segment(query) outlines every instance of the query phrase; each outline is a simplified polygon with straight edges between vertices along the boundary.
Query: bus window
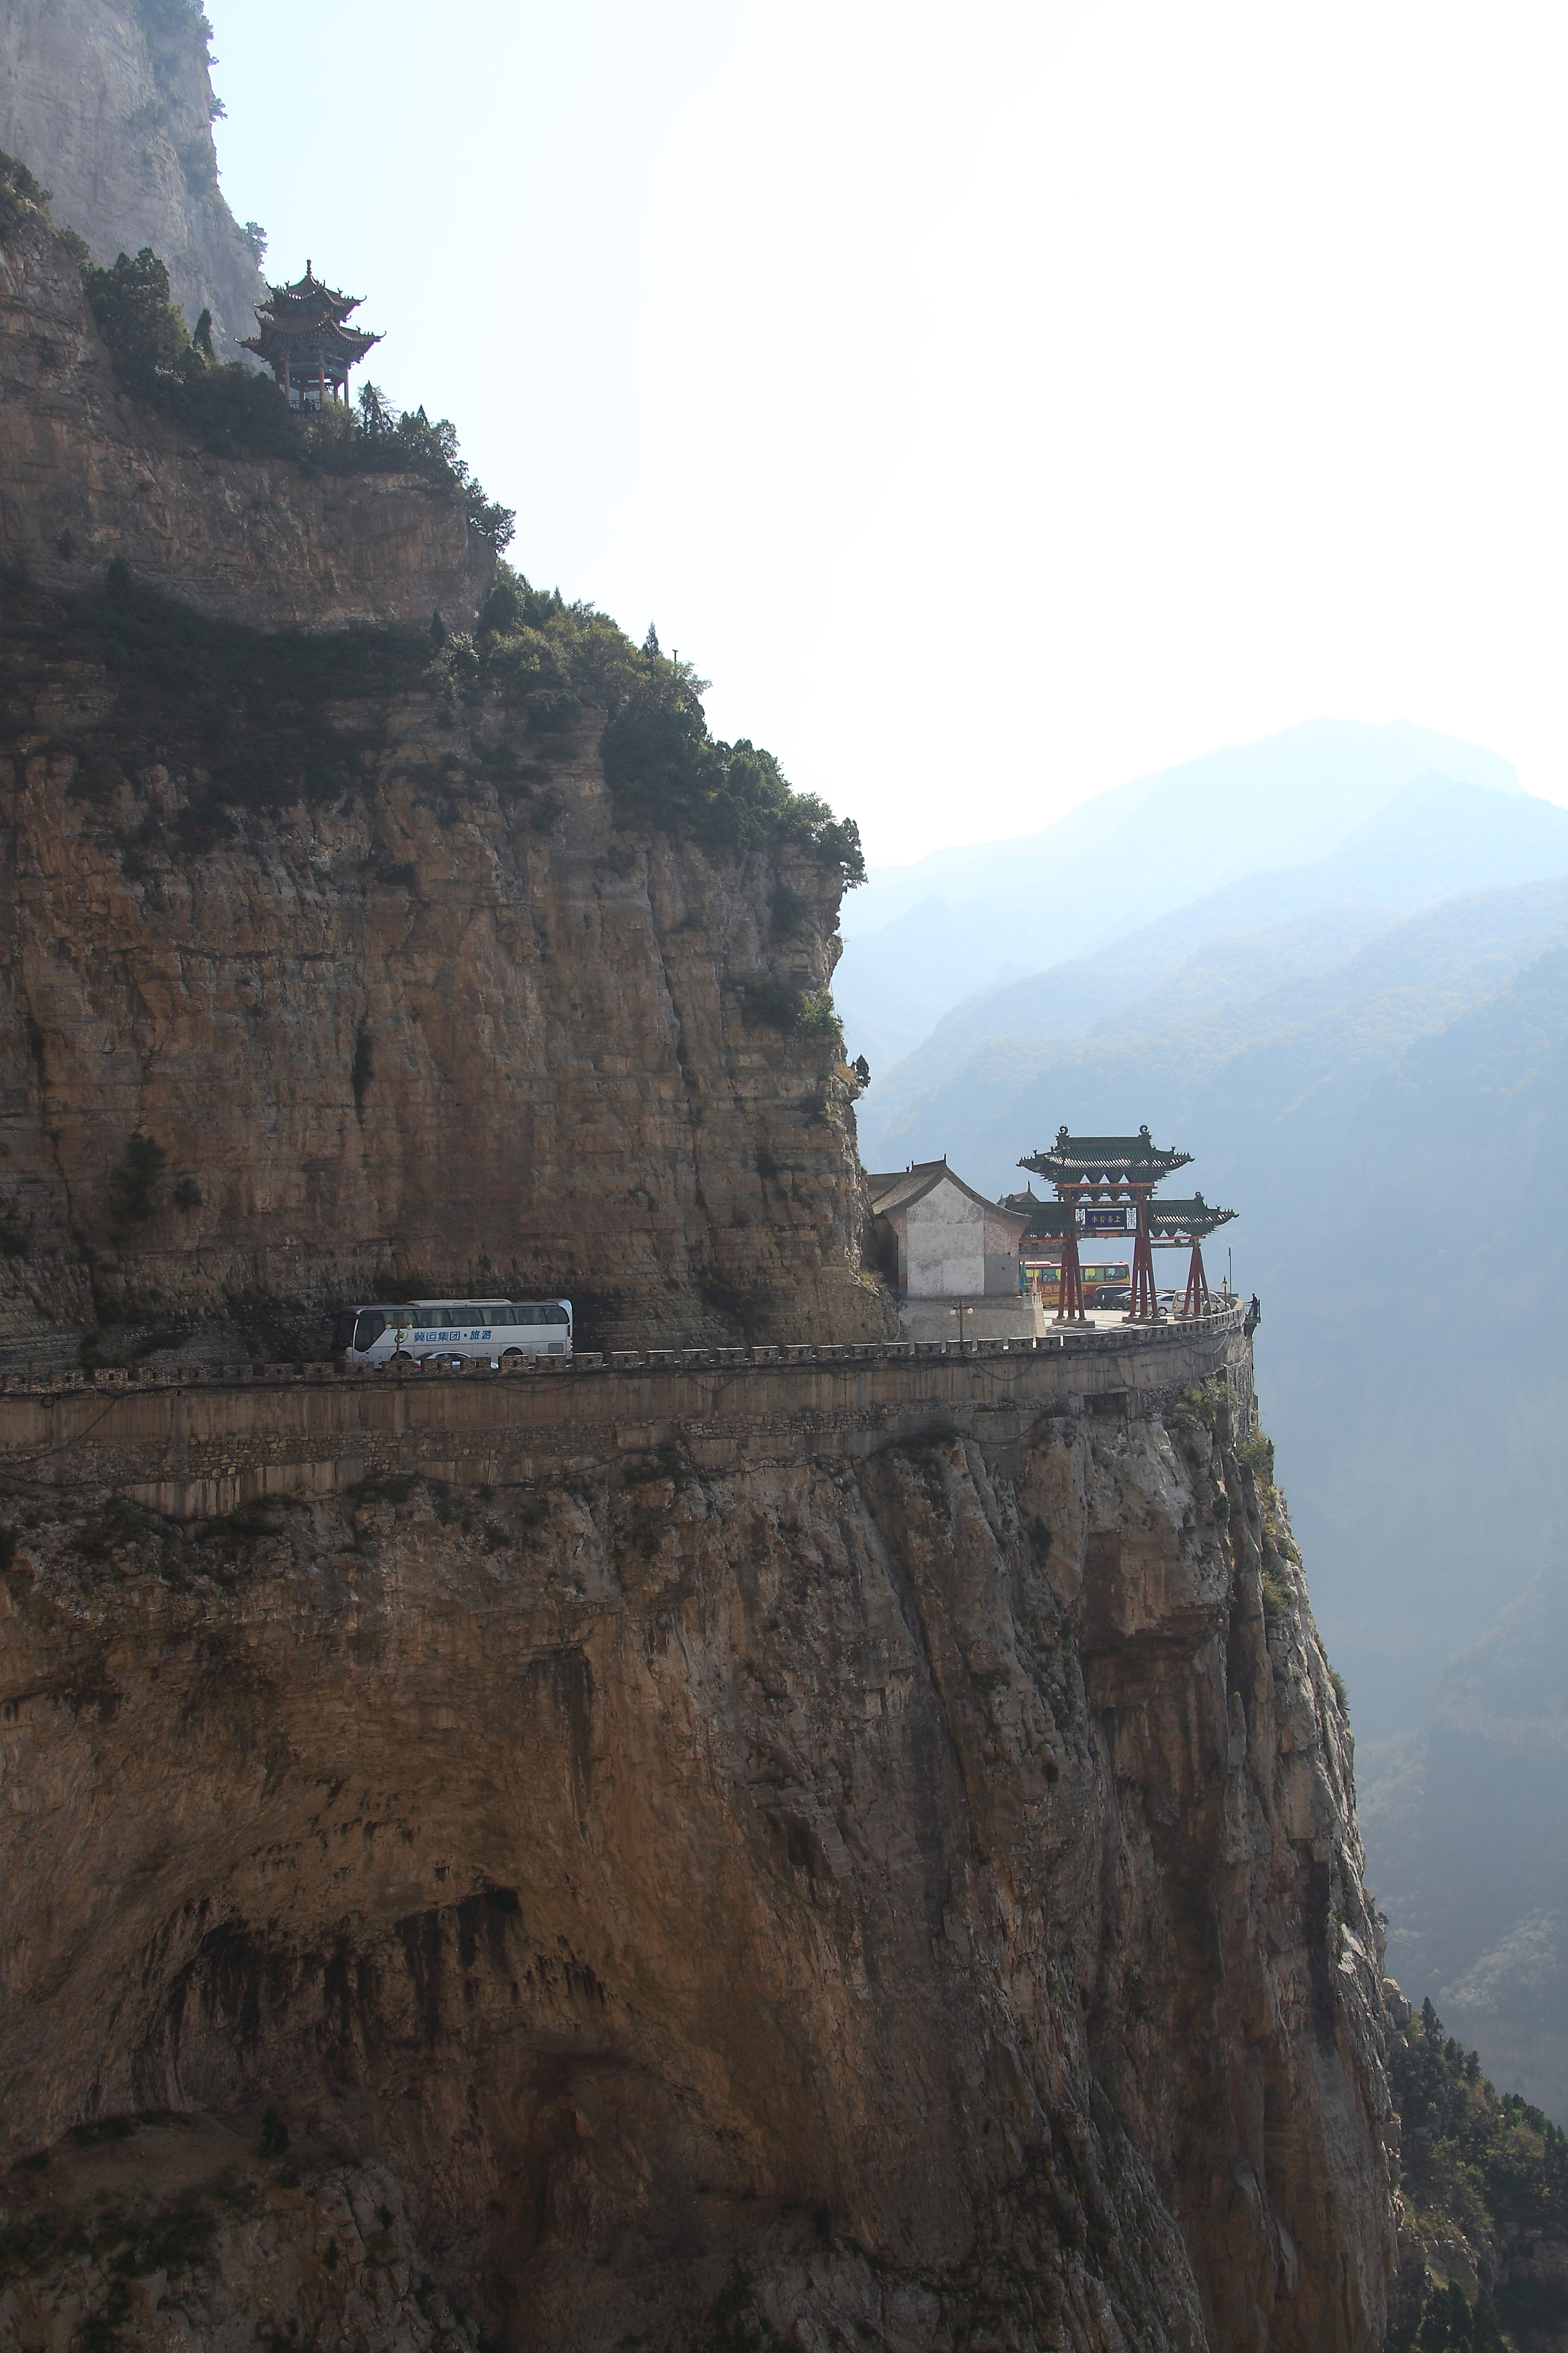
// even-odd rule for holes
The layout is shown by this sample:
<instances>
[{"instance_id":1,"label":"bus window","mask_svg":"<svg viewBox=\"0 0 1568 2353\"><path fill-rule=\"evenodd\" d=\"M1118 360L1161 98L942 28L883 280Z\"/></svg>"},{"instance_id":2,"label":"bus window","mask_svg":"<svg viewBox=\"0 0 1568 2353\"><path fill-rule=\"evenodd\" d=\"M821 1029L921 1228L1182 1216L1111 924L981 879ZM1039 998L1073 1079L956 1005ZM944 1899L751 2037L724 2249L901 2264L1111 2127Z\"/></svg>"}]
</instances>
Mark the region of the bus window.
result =
<instances>
[{"instance_id":1,"label":"bus window","mask_svg":"<svg viewBox=\"0 0 1568 2353\"><path fill-rule=\"evenodd\" d=\"M355 1329L355 1316L352 1310L338 1315L333 1325L332 1346L334 1351L345 1350L353 1345Z\"/></svg>"},{"instance_id":2,"label":"bus window","mask_svg":"<svg viewBox=\"0 0 1568 2353\"><path fill-rule=\"evenodd\" d=\"M353 1345L356 1350L363 1352L370 1349L386 1328L386 1316L382 1311L377 1310L361 1313L353 1327Z\"/></svg>"},{"instance_id":3,"label":"bus window","mask_svg":"<svg viewBox=\"0 0 1568 2353\"><path fill-rule=\"evenodd\" d=\"M544 1306L542 1312L541 1320L547 1324L566 1324L569 1320L569 1314L565 1307L557 1303L551 1303Z\"/></svg>"}]
</instances>

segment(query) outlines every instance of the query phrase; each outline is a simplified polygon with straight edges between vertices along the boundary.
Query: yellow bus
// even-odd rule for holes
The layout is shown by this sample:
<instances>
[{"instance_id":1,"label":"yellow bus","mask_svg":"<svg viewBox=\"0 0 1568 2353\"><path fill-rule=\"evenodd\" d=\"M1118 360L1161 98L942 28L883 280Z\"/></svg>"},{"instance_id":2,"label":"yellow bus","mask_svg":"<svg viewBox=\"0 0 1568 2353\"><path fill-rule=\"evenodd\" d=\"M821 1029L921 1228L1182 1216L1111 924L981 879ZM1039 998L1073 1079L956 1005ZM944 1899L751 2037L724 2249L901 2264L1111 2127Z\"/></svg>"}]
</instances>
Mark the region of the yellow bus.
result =
<instances>
[{"instance_id":1,"label":"yellow bus","mask_svg":"<svg viewBox=\"0 0 1568 2353\"><path fill-rule=\"evenodd\" d=\"M1086 1310L1131 1305L1131 1268L1129 1262L1080 1262L1083 1303ZM1049 1261L1026 1261L1026 1271L1030 1286L1048 1312L1055 1313L1060 1305L1060 1258Z\"/></svg>"}]
</instances>

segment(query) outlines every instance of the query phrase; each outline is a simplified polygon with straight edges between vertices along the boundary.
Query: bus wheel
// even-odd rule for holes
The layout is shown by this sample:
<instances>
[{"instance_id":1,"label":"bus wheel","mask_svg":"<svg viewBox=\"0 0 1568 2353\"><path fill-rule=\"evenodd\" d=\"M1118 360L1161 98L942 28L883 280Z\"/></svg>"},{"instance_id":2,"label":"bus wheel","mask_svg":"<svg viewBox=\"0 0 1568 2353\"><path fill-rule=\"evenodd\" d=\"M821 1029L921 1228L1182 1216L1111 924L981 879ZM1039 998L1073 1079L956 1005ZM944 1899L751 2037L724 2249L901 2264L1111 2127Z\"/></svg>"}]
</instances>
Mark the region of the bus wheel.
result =
<instances>
[{"instance_id":1,"label":"bus wheel","mask_svg":"<svg viewBox=\"0 0 1568 2353\"><path fill-rule=\"evenodd\" d=\"M514 1346L508 1348L502 1352L501 1362L505 1363L521 1361L525 1353L520 1348Z\"/></svg>"}]
</instances>

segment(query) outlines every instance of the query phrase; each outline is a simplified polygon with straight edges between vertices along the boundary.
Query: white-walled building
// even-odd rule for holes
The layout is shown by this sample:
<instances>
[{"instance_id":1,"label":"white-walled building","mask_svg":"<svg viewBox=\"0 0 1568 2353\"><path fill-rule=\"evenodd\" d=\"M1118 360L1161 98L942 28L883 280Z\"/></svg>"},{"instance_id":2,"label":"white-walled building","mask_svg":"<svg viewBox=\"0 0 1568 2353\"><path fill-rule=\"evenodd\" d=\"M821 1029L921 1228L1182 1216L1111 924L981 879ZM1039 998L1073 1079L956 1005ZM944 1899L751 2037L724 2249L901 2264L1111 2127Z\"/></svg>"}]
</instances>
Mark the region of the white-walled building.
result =
<instances>
[{"instance_id":1,"label":"white-walled building","mask_svg":"<svg viewBox=\"0 0 1568 2353\"><path fill-rule=\"evenodd\" d=\"M1020 1246L1029 1216L990 1202L961 1180L942 1160L867 1177L876 1222L879 1260L890 1282L895 1281L907 1330L918 1337L958 1337L958 1322L949 1313L961 1303L964 1307L964 1336L1004 1336L1037 1326L1037 1313L1032 1301L1019 1296Z\"/></svg>"}]
</instances>

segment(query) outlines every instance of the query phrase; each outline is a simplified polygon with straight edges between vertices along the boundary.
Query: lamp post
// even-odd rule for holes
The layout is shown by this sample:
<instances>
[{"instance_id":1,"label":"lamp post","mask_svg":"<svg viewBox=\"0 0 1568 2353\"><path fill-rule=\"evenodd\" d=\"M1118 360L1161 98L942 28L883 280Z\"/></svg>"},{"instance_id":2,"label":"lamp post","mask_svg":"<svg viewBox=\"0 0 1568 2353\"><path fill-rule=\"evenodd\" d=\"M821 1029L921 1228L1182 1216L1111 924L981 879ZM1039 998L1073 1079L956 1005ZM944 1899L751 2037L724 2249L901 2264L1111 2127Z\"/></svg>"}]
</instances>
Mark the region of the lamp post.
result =
<instances>
[{"instance_id":1,"label":"lamp post","mask_svg":"<svg viewBox=\"0 0 1568 2353\"><path fill-rule=\"evenodd\" d=\"M963 1319L966 1310L964 1302L961 1302L951 1309L949 1314L957 1316L959 1324L959 1351L962 1355L963 1348Z\"/></svg>"}]
</instances>

